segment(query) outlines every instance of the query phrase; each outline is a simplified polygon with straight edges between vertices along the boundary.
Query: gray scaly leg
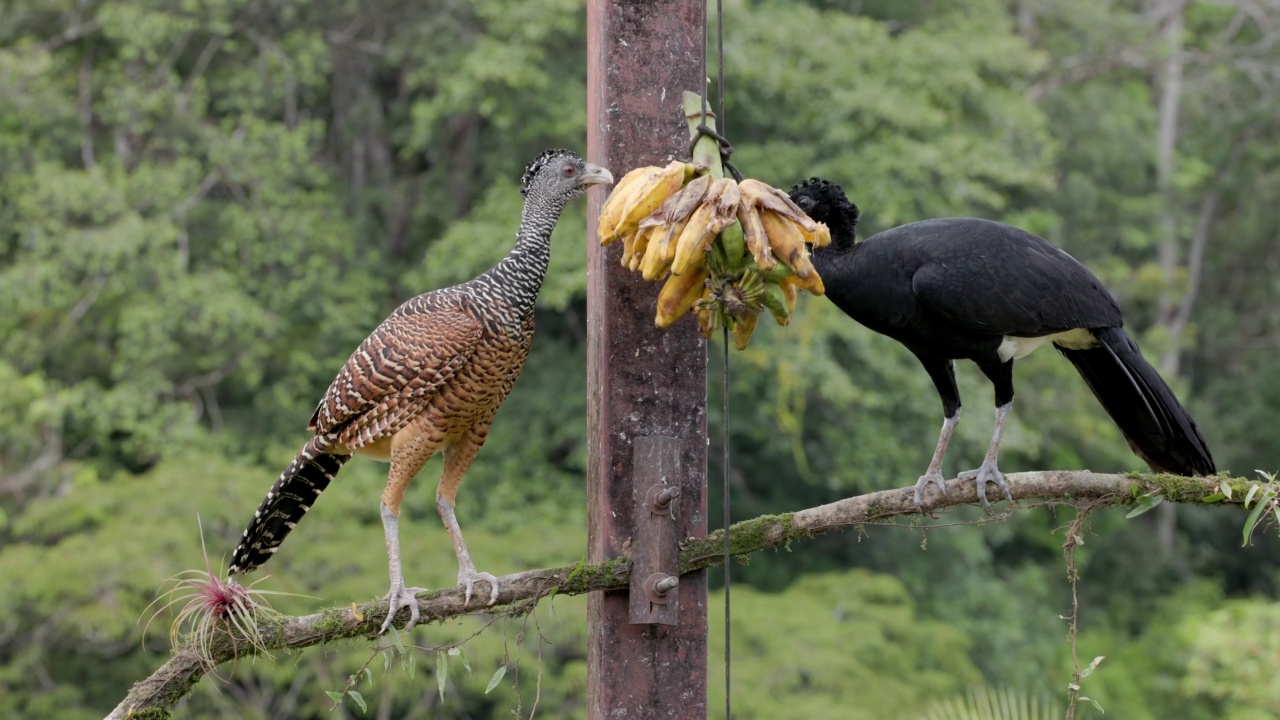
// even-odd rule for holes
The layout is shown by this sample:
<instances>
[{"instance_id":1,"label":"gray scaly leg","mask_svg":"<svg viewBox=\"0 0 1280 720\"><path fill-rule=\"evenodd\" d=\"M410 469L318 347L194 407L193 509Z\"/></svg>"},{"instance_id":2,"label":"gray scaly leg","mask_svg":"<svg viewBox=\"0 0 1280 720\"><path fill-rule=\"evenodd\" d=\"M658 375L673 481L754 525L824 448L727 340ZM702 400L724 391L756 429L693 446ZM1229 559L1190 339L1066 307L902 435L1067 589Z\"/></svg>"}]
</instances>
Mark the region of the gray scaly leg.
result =
<instances>
[{"instance_id":1,"label":"gray scaly leg","mask_svg":"<svg viewBox=\"0 0 1280 720\"><path fill-rule=\"evenodd\" d=\"M959 410L953 415L945 418L933 456L925 474L919 478L914 488L914 502L918 509L922 503L922 492L931 483L935 483L945 498L946 490L944 478L941 472L944 457L959 418Z\"/></svg>"},{"instance_id":2,"label":"gray scaly leg","mask_svg":"<svg viewBox=\"0 0 1280 720\"><path fill-rule=\"evenodd\" d=\"M454 547L459 566L458 583L465 585L465 602L469 603L476 581L486 581L491 585L491 591L487 605L492 605L496 602L499 592L499 586L496 576L486 572L478 572L470 557L455 515L453 504L437 493L436 505Z\"/></svg>"},{"instance_id":3,"label":"gray scaly leg","mask_svg":"<svg viewBox=\"0 0 1280 720\"><path fill-rule=\"evenodd\" d=\"M385 597L389 602L388 612L380 632L385 633L390 627L399 610L406 607L410 609L410 617L405 626L406 631L411 630L420 617L416 594L425 590L425 588L408 588L404 586L398 531L398 517L392 513L385 503L381 503L381 516L385 533L390 575L390 590Z\"/></svg>"},{"instance_id":4,"label":"gray scaly leg","mask_svg":"<svg viewBox=\"0 0 1280 720\"><path fill-rule=\"evenodd\" d=\"M975 479L977 496L983 508L990 508L986 496L986 483L991 482L995 484L1009 502L1013 501L1011 494L1004 477L997 467L997 457L1004 427L1012 407L1012 401L996 408L996 416L992 440L987 453L982 464L979 468L963 472L958 475L962 479Z\"/></svg>"}]
</instances>

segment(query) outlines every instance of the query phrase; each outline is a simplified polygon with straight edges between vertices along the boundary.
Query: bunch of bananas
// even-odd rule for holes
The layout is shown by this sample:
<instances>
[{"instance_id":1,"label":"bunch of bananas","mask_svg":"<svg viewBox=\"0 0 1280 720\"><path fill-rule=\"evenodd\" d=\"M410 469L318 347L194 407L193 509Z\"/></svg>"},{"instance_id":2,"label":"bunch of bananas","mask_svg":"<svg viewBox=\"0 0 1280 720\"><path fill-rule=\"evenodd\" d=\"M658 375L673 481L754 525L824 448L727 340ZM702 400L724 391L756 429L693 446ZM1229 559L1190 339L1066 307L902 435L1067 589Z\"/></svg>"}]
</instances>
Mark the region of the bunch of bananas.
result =
<instances>
[{"instance_id":1,"label":"bunch of bananas","mask_svg":"<svg viewBox=\"0 0 1280 720\"><path fill-rule=\"evenodd\" d=\"M622 265L641 274L646 281L665 281L658 298L655 324L667 328L687 312L696 312L700 330L706 338L722 325L733 330L735 348L745 349L762 310L767 308L780 325L788 324L800 288L818 296L825 292L822 281L809 259L808 244L821 248L831 241L827 226L813 221L782 191L755 179L713 178L707 168L675 160L664 167L646 166L629 171L613 188L599 216L598 235L603 246L619 240L623 242Z\"/></svg>"}]
</instances>

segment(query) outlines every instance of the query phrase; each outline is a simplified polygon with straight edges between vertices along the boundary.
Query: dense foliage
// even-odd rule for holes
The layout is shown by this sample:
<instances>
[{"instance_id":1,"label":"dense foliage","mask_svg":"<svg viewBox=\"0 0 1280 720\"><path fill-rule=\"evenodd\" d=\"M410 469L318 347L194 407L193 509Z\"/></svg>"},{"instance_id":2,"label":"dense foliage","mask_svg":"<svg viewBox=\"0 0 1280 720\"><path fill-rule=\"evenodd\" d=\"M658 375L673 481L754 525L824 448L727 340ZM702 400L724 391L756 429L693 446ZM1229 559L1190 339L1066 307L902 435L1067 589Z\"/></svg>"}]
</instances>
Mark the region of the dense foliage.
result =
<instances>
[{"instance_id":1,"label":"dense foliage","mask_svg":"<svg viewBox=\"0 0 1280 720\"><path fill-rule=\"evenodd\" d=\"M585 147L585 2L462 0L181 0L0 0L0 649L0 717L99 718L166 654L166 616L150 627L144 650L138 620L166 576L202 565L198 514L216 571L275 475L302 442L311 408L349 352L392 307L415 293L472 276L506 253L516 226L519 168L545 146ZM863 211L865 233L921 218L963 213L1007 220L1052 239L1089 264L1116 293L1135 333L1195 414L1221 468L1275 470L1280 444L1273 419L1280 402L1280 243L1280 55L1273 4L1171 0L913 0L728 0L725 4L726 116L740 168L782 187L814 174L842 182ZM980 684L1062 699L1071 669L1061 616L1071 607L1060 544L1073 511L1038 509L998 523L954 526L979 516L956 511L936 529L870 527L758 557L736 572L734 644L738 717L908 717ZM1080 554L1081 657L1107 656L1084 690L1120 718L1259 718L1280 715L1276 674L1280 550L1272 534L1241 550L1237 513L1163 506L1136 519L1098 512ZM912 483L925 466L942 413L928 378L904 349L811 298L788 328L762 327L750 349L731 358L734 517L801 508L858 492ZM585 551L584 214L579 203L559 226L532 358L461 492L458 510L478 566L498 574L580 558ZM454 656L441 702L433 652L419 652L414 674L376 657L358 690L387 717L506 717L516 705L558 718L585 715L585 602L558 598L529 621L498 624L463 646L471 672ZM319 597L283 598L279 609L296 612L381 595L386 572L376 503L384 467L361 461L351 463L268 569L266 588ZM1068 364L1044 350L1017 366L1018 398L1001 457L1004 469L1141 467ZM332 717L329 698L373 653L360 646L241 664L203 682L186 707L198 717ZM452 584L455 561L431 503L437 460L406 496L405 575L416 584ZM946 472L977 466L990 432L990 389L971 365L960 369L966 412ZM409 642L431 647L469 636L481 620L415 629ZM712 435L720 434L718 382L710 383ZM490 694L484 689L500 662L513 668Z\"/></svg>"}]
</instances>

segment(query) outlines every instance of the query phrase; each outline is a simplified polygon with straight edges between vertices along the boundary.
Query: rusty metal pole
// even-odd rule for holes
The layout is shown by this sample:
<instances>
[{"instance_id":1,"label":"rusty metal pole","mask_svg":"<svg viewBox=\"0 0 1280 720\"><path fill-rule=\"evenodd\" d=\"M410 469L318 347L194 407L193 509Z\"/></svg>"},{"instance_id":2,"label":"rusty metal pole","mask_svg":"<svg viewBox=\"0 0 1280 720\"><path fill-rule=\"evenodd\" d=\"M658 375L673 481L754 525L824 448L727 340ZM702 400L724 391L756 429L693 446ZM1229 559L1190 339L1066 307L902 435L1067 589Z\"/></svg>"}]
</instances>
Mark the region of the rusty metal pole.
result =
<instances>
[{"instance_id":1,"label":"rusty metal pole","mask_svg":"<svg viewBox=\"0 0 1280 720\"><path fill-rule=\"evenodd\" d=\"M658 330L653 323L658 286L620 268L618 243L602 249L595 240L595 226L604 193L593 189L588 206L588 402L589 560L593 562L625 555L638 525L672 523L673 528L663 528L656 557L667 558L674 540L706 533L706 346L692 321L684 318L669 330ZM686 155L690 140L681 107L682 91L705 92L702 61L705 44L704 0L588 0L588 157L612 169L617 178L635 166L658 165ZM588 660L588 717L597 720L620 717L704 720L707 716L707 636L705 571L679 578L679 584L652 574L647 591L669 592L671 605L631 606L636 592L593 593L589 599ZM666 493L675 520L636 510L656 484L680 488Z\"/></svg>"}]
</instances>

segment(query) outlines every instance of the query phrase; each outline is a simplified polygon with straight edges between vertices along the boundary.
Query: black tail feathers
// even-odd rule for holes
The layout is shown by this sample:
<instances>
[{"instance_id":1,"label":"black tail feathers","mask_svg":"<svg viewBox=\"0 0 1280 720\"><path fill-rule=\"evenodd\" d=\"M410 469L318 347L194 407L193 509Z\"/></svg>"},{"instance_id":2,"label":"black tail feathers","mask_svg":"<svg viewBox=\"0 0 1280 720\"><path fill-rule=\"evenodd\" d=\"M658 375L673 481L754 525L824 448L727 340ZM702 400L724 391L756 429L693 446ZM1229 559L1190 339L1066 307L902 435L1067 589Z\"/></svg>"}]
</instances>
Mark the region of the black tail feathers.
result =
<instances>
[{"instance_id":1,"label":"black tail feathers","mask_svg":"<svg viewBox=\"0 0 1280 720\"><path fill-rule=\"evenodd\" d=\"M325 453L320 438L316 437L306 444L277 480L260 504L233 553L229 569L231 575L250 572L266 562L310 508L318 496L327 486L350 456Z\"/></svg>"},{"instance_id":2,"label":"black tail feathers","mask_svg":"<svg viewBox=\"0 0 1280 720\"><path fill-rule=\"evenodd\" d=\"M1073 363L1104 408L1121 430L1133 451L1155 471L1188 476L1214 474L1216 470L1211 454L1194 421L1155 369L1142 355L1135 342L1121 326L1091 330L1100 343L1097 347L1081 350L1058 347L1059 351Z\"/></svg>"}]
</instances>

